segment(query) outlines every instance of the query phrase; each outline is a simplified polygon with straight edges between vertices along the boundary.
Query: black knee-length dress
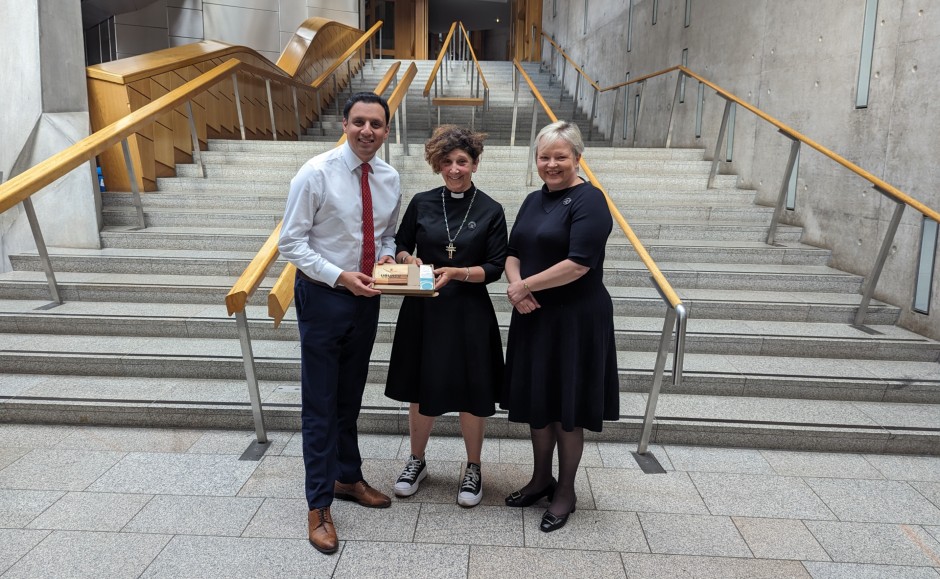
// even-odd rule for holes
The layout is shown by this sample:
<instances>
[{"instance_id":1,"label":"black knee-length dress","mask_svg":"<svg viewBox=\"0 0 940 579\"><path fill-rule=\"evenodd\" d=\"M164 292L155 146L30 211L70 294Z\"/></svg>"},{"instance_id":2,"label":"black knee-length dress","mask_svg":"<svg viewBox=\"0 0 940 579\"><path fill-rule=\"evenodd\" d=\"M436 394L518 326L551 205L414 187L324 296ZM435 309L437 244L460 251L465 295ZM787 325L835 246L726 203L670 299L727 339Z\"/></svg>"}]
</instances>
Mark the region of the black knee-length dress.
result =
<instances>
[{"instance_id":1,"label":"black knee-length dress","mask_svg":"<svg viewBox=\"0 0 940 579\"><path fill-rule=\"evenodd\" d=\"M399 313L389 366L385 395L392 399L418 404L421 415L436 416L449 412L466 412L479 416L492 416L501 395L504 373L502 342L493 306L486 285L501 278L505 262L507 239L507 226L502 206L474 186L459 199L440 187L415 195L407 207L396 235L397 252L407 251L436 267L464 267L481 266L485 273L485 283L462 283L460 275L441 289L438 297L404 297ZM451 259L445 249L448 244L447 227L456 249ZM447 226L444 219L444 204L447 210Z\"/></svg>"},{"instance_id":2,"label":"black knee-length dress","mask_svg":"<svg viewBox=\"0 0 940 579\"><path fill-rule=\"evenodd\" d=\"M602 421L619 419L619 386L611 298L603 283L603 269L606 241L612 229L612 219L602 192L587 182L570 188L552 192L545 187L528 195L520 208L510 236L508 254L519 259L522 279L534 275L566 259L591 268L585 275L568 284L533 293L541 307L528 315L513 311L506 354L506 381L500 406L508 411L509 421L528 423L532 428L541 428L558 421L566 431L581 427L594 431L602 431Z\"/></svg>"}]
</instances>

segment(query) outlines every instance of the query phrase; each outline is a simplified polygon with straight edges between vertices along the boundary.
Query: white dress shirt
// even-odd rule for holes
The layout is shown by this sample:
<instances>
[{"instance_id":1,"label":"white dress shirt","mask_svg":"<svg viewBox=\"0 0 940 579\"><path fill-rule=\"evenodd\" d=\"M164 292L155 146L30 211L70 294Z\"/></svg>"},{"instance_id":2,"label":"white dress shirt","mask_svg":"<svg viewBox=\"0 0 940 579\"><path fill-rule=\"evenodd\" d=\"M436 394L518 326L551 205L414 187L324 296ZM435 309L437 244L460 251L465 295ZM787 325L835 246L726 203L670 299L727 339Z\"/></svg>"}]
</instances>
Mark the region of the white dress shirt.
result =
<instances>
[{"instance_id":1,"label":"white dress shirt","mask_svg":"<svg viewBox=\"0 0 940 579\"><path fill-rule=\"evenodd\" d=\"M360 184L362 162L345 142L340 146L316 156L305 163L291 182L278 246L280 253L306 275L333 287L342 271L358 271L362 252L362 204ZM400 179L398 172L380 158L374 156L370 161L371 171L369 179L373 207L375 256L378 260L385 255L394 256L396 246L394 238L401 202Z\"/></svg>"}]
</instances>

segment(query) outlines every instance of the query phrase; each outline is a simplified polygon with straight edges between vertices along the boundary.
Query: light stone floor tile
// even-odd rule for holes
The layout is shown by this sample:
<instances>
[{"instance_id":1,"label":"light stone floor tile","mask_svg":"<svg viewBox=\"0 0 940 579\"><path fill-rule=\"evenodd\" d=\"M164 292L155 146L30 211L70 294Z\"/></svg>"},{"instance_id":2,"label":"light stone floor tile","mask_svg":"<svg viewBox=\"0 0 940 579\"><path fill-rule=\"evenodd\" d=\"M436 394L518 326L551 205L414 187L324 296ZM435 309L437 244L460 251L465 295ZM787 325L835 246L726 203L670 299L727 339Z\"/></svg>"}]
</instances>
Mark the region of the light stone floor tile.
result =
<instances>
[{"instance_id":1,"label":"light stone floor tile","mask_svg":"<svg viewBox=\"0 0 940 579\"><path fill-rule=\"evenodd\" d=\"M881 425L896 427L934 427L940 423L940 407L934 404L927 405L911 404L890 404L883 402L855 402L854 406Z\"/></svg>"},{"instance_id":2,"label":"light stone floor tile","mask_svg":"<svg viewBox=\"0 0 940 579\"><path fill-rule=\"evenodd\" d=\"M263 502L241 535L247 537L297 539L307 539L307 524L308 508L306 499L286 499L266 498ZM394 502L392 507L383 510L391 511L396 506Z\"/></svg>"},{"instance_id":3,"label":"light stone floor tile","mask_svg":"<svg viewBox=\"0 0 940 579\"><path fill-rule=\"evenodd\" d=\"M57 444L56 449L97 450L125 452L185 452L202 436L202 432L195 430L113 427L93 427L74 431Z\"/></svg>"},{"instance_id":4,"label":"light stone floor tile","mask_svg":"<svg viewBox=\"0 0 940 579\"><path fill-rule=\"evenodd\" d=\"M36 448L0 472L0 488L46 490L84 490L118 462L124 456L122 452L67 450Z\"/></svg>"},{"instance_id":5,"label":"light stone floor tile","mask_svg":"<svg viewBox=\"0 0 940 579\"><path fill-rule=\"evenodd\" d=\"M0 470L5 468L30 451L30 448L20 447L0 447Z\"/></svg>"},{"instance_id":6,"label":"light stone floor tile","mask_svg":"<svg viewBox=\"0 0 940 579\"><path fill-rule=\"evenodd\" d=\"M0 527L7 528L22 528L61 498L66 493L59 491L45 491L0 489Z\"/></svg>"},{"instance_id":7,"label":"light stone floor tile","mask_svg":"<svg viewBox=\"0 0 940 579\"><path fill-rule=\"evenodd\" d=\"M803 523L799 520L738 517L734 517L733 521L756 558L769 559L830 561L829 557Z\"/></svg>"},{"instance_id":8,"label":"light stone floor tile","mask_svg":"<svg viewBox=\"0 0 940 579\"><path fill-rule=\"evenodd\" d=\"M636 514L632 512L591 510L579 508L571 514L565 526L550 533L541 532L539 528L545 507L533 507L519 510L524 511L525 543L526 548L555 549L570 549L592 551L649 552L649 548Z\"/></svg>"},{"instance_id":9,"label":"light stone floor tile","mask_svg":"<svg viewBox=\"0 0 940 579\"><path fill-rule=\"evenodd\" d=\"M152 495L140 494L93 493L86 492L69 492L29 524L27 528L42 529L88 531L120 531L151 499Z\"/></svg>"},{"instance_id":10,"label":"light stone floor tile","mask_svg":"<svg viewBox=\"0 0 940 579\"><path fill-rule=\"evenodd\" d=\"M940 543L940 526L937 527L933 526L924 526L923 528L935 538Z\"/></svg>"},{"instance_id":11,"label":"light stone floor tile","mask_svg":"<svg viewBox=\"0 0 940 579\"><path fill-rule=\"evenodd\" d=\"M636 445L624 443L597 442L598 450L602 460L602 466L610 468L640 469L632 452L636 452ZM660 445L649 445L647 449L647 454L651 453L665 470L669 471L677 470L671 462L666 448Z\"/></svg>"},{"instance_id":12,"label":"light stone floor tile","mask_svg":"<svg viewBox=\"0 0 940 579\"><path fill-rule=\"evenodd\" d=\"M760 450L761 453L777 474L787 476L873 479L884 479L882 473L873 467L863 456L855 454L805 452L766 450Z\"/></svg>"},{"instance_id":13,"label":"light stone floor tile","mask_svg":"<svg viewBox=\"0 0 940 579\"><path fill-rule=\"evenodd\" d=\"M360 452L363 459L391 459L399 455L402 448L408 446L406 437L402 435L386 435L368 434L360 433L358 436ZM300 439L300 433L296 433L295 438ZM486 442L484 442L484 453L486 450Z\"/></svg>"},{"instance_id":14,"label":"light stone floor tile","mask_svg":"<svg viewBox=\"0 0 940 579\"><path fill-rule=\"evenodd\" d=\"M665 554L735 557L751 557L752 553L730 518L704 515L669 514L653 513L640 513L639 518L651 552Z\"/></svg>"},{"instance_id":15,"label":"light stone floor tile","mask_svg":"<svg viewBox=\"0 0 940 579\"><path fill-rule=\"evenodd\" d=\"M1 574L43 540L51 531L8 529L0 529L0 543L3 547L0 551L0 574Z\"/></svg>"},{"instance_id":16,"label":"light stone floor tile","mask_svg":"<svg viewBox=\"0 0 940 579\"><path fill-rule=\"evenodd\" d=\"M806 561L804 565L814 579L935 579L940 576L935 570L927 567L911 567L880 565L868 565L849 563L830 563Z\"/></svg>"},{"instance_id":17,"label":"light stone floor tile","mask_svg":"<svg viewBox=\"0 0 940 579\"><path fill-rule=\"evenodd\" d=\"M228 455L173 454L167 453L130 453L88 488L91 491L143 493L159 494L235 496L259 465L254 461L239 461L236 457Z\"/></svg>"},{"instance_id":18,"label":"light stone floor tile","mask_svg":"<svg viewBox=\"0 0 940 579\"><path fill-rule=\"evenodd\" d=\"M830 479L806 478L805 481L836 515L841 521L866 522L905 523L935 525L940 525L940 509L925 498L905 481Z\"/></svg>"},{"instance_id":19,"label":"light stone floor tile","mask_svg":"<svg viewBox=\"0 0 940 579\"><path fill-rule=\"evenodd\" d=\"M940 482L908 482L913 487L936 506L940 508Z\"/></svg>"},{"instance_id":20,"label":"light stone floor tile","mask_svg":"<svg viewBox=\"0 0 940 579\"><path fill-rule=\"evenodd\" d=\"M257 467L239 491L237 496L256 497L293 498L305 498L304 479L304 464L302 458L289 456L265 456L259 463Z\"/></svg>"},{"instance_id":21,"label":"light stone floor tile","mask_svg":"<svg viewBox=\"0 0 940 579\"><path fill-rule=\"evenodd\" d=\"M139 534L70 531L54 531L26 555L13 565L4 575L4 579L10 578L61 577L66 575L70 578L135 577L141 574L170 540L170 536Z\"/></svg>"},{"instance_id":22,"label":"light stone floor tile","mask_svg":"<svg viewBox=\"0 0 940 579\"><path fill-rule=\"evenodd\" d=\"M434 543L438 544L524 546L522 509L506 507L479 505L472 508L465 508L455 504L436 504L426 503L421 505L414 537L415 543Z\"/></svg>"},{"instance_id":23,"label":"light stone floor tile","mask_svg":"<svg viewBox=\"0 0 940 579\"><path fill-rule=\"evenodd\" d=\"M172 385L162 378L144 378L122 377L118 379L110 377L86 376L55 376L31 388L25 395L36 397L66 397L84 399L112 399L146 401L156 400L171 389Z\"/></svg>"},{"instance_id":24,"label":"light stone floor tile","mask_svg":"<svg viewBox=\"0 0 940 579\"><path fill-rule=\"evenodd\" d=\"M48 376L38 375L14 374L6 374L0 382L0 396L14 396L21 395L30 389L47 380Z\"/></svg>"},{"instance_id":25,"label":"light stone floor tile","mask_svg":"<svg viewBox=\"0 0 940 579\"><path fill-rule=\"evenodd\" d=\"M428 475L420 484L418 492L410 497L397 497L392 500L401 500L406 502L437 503L454 503L460 485L463 465L453 461L429 461L426 467ZM384 460L371 459L364 461L362 469L366 481L375 488L390 496L394 495L394 485L404 466L404 462L398 459ZM489 488L489 473L495 465L484 465L483 474L484 500L492 494Z\"/></svg>"},{"instance_id":26,"label":"light stone floor tile","mask_svg":"<svg viewBox=\"0 0 940 579\"><path fill-rule=\"evenodd\" d=\"M240 455L253 443L257 441L256 434L252 431L200 431L201 435L186 452L197 454L229 454ZM280 455L291 438L293 433L281 431L267 431L270 446L265 452L265 456L276 456Z\"/></svg>"},{"instance_id":27,"label":"light stone floor tile","mask_svg":"<svg viewBox=\"0 0 940 579\"><path fill-rule=\"evenodd\" d=\"M835 519L835 516L826 506L800 478L791 477L714 473L690 473L691 478L704 500L710 513L716 515L803 519Z\"/></svg>"},{"instance_id":28,"label":"light stone floor tile","mask_svg":"<svg viewBox=\"0 0 940 579\"><path fill-rule=\"evenodd\" d=\"M928 566L935 565L940 566L940 544L929 533L915 526L888 524L820 521L806 521L806 525L834 561L842 562L888 565Z\"/></svg>"},{"instance_id":29,"label":"light stone floor tile","mask_svg":"<svg viewBox=\"0 0 940 579\"><path fill-rule=\"evenodd\" d=\"M673 472L664 474L648 475L636 470L609 469L589 469L588 473L597 509L606 510L698 514L708 514L708 510L700 495L687 474L682 472Z\"/></svg>"},{"instance_id":30,"label":"light stone floor tile","mask_svg":"<svg viewBox=\"0 0 940 579\"><path fill-rule=\"evenodd\" d=\"M489 579L506 576L511 573L512 579L544 579L627 578L619 553L557 549L511 548L505 547L471 546L467 579Z\"/></svg>"},{"instance_id":31,"label":"light stone floor tile","mask_svg":"<svg viewBox=\"0 0 940 579\"><path fill-rule=\"evenodd\" d=\"M175 386L157 399L157 402L166 401L181 401L214 403L219 402L236 402L247 403L249 399L245 383L227 383L215 381L207 381L199 382L190 380ZM261 382L259 386L259 394L264 401L276 387L272 384ZM261 357L256 350L255 357ZM240 354L235 353L236 357L241 358Z\"/></svg>"},{"instance_id":32,"label":"light stone floor tile","mask_svg":"<svg viewBox=\"0 0 940 579\"><path fill-rule=\"evenodd\" d=\"M142 578L219 577L248 577L262 579L313 578L326 578L332 575L340 556L325 556L313 549L307 540L217 537L189 536L182 535L174 537L141 576Z\"/></svg>"},{"instance_id":33,"label":"light stone floor tile","mask_svg":"<svg viewBox=\"0 0 940 579\"><path fill-rule=\"evenodd\" d=\"M68 426L17 424L0 424L0 439L5 447L16 447L32 449L37 448L51 448L60 441L71 433L76 427Z\"/></svg>"},{"instance_id":34,"label":"light stone floor tile","mask_svg":"<svg viewBox=\"0 0 940 579\"><path fill-rule=\"evenodd\" d=\"M670 445L665 449L675 470L682 471L711 472L745 473L752 474L774 474L774 471L758 450L748 449L687 447Z\"/></svg>"},{"instance_id":35,"label":"light stone floor tile","mask_svg":"<svg viewBox=\"0 0 940 579\"><path fill-rule=\"evenodd\" d=\"M129 532L223 536L240 536L264 500L259 498L157 495L129 522L123 530Z\"/></svg>"},{"instance_id":36,"label":"light stone floor tile","mask_svg":"<svg viewBox=\"0 0 940 579\"><path fill-rule=\"evenodd\" d=\"M893 480L922 481L929 481L940 482L940 456L912 456L890 455L865 455L866 460L881 472L887 478Z\"/></svg>"},{"instance_id":37,"label":"light stone floor tile","mask_svg":"<svg viewBox=\"0 0 940 579\"><path fill-rule=\"evenodd\" d=\"M680 577L693 579L807 579L811 577L800 562L738 558L622 553L622 559L629 578L656 579L674 579Z\"/></svg>"},{"instance_id":38,"label":"light stone floor tile","mask_svg":"<svg viewBox=\"0 0 940 579\"><path fill-rule=\"evenodd\" d=\"M400 570L420 570L421 578L436 579L463 579L467 577L467 571L470 547L466 545L444 545L386 542L365 542L351 541L345 543L333 576L334 579L358 579L388 577ZM410 573L400 572L404 576Z\"/></svg>"}]
</instances>

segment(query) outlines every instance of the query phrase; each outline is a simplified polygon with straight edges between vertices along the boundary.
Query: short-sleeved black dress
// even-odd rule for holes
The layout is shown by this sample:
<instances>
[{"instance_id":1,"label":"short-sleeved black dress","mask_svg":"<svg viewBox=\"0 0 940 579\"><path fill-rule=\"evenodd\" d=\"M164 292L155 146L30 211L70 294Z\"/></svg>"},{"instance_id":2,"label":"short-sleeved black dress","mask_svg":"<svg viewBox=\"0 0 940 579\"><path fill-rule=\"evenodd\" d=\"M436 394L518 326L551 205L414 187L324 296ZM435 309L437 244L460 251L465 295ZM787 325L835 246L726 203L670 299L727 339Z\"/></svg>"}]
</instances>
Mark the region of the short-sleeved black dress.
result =
<instances>
[{"instance_id":1,"label":"short-sleeved black dress","mask_svg":"<svg viewBox=\"0 0 940 579\"><path fill-rule=\"evenodd\" d=\"M438 297L405 297L399 313L392 350L385 393L387 397L403 402L418 403L420 414L436 416L449 412L467 412L481 417L493 415L501 395L504 373L502 343L493 306L486 285L500 278L504 269L507 241L507 227L502 205L473 187L460 198L454 198L449 191L440 187L415 195L407 207L396 235L397 252L407 251L436 267L457 267L482 266L485 273L485 283L462 283L459 277L441 288ZM446 194L447 220L456 250L451 260L444 248L448 245L441 194Z\"/></svg>"},{"instance_id":2,"label":"short-sleeved black dress","mask_svg":"<svg viewBox=\"0 0 940 579\"><path fill-rule=\"evenodd\" d=\"M545 187L528 195L521 206L510 236L508 254L519 259L522 279L536 274L566 259L591 268L585 275L568 284L533 293L541 307L528 315L513 311L509 333L506 360L506 382L500 406L508 411L509 421L528 423L532 428L541 428L558 421L567 432L578 426L600 432L603 420L617 420L619 416L619 385L611 298L603 283L603 269L606 241L612 229L612 219L602 192L587 182L567 189L551 192Z\"/></svg>"}]
</instances>

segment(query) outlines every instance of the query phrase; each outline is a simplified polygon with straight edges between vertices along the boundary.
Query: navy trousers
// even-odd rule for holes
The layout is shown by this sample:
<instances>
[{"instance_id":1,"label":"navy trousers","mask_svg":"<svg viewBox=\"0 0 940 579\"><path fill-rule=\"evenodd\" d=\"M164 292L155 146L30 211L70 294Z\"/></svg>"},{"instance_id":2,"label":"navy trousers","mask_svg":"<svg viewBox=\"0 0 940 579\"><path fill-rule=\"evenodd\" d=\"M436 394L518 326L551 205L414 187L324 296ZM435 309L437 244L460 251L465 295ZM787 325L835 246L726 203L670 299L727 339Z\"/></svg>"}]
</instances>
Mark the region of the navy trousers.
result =
<instances>
[{"instance_id":1,"label":"navy trousers","mask_svg":"<svg viewBox=\"0 0 940 579\"><path fill-rule=\"evenodd\" d=\"M332 505L334 482L352 483L363 479L357 433L357 420L368 375L370 357L376 334L380 304L380 297L358 297L344 290L317 285L298 276L295 282L295 302L300 336L302 375L301 428L305 469L305 489L309 509Z\"/></svg>"}]
</instances>

